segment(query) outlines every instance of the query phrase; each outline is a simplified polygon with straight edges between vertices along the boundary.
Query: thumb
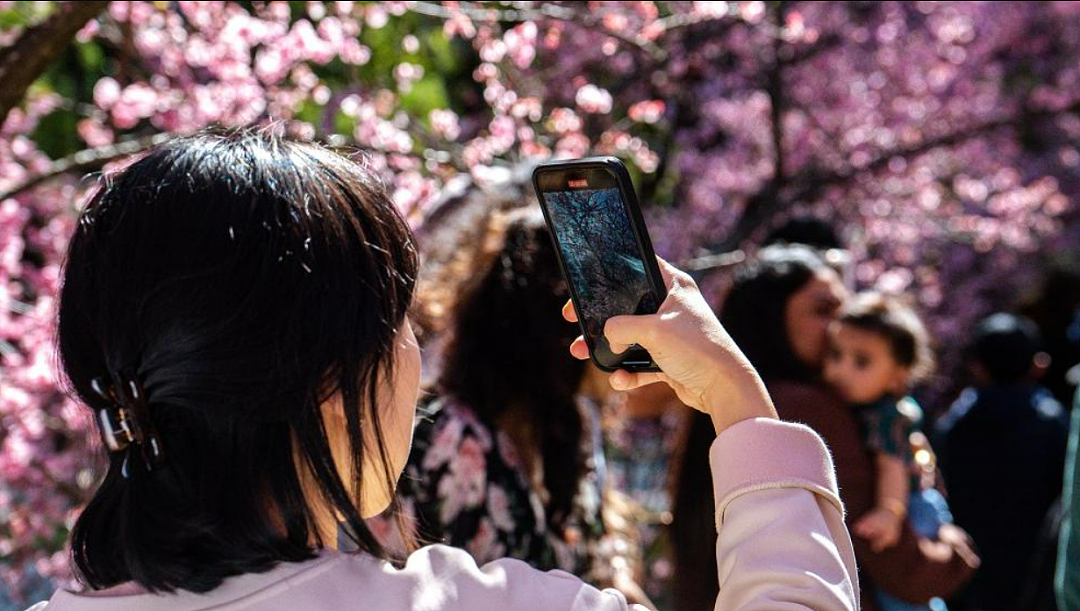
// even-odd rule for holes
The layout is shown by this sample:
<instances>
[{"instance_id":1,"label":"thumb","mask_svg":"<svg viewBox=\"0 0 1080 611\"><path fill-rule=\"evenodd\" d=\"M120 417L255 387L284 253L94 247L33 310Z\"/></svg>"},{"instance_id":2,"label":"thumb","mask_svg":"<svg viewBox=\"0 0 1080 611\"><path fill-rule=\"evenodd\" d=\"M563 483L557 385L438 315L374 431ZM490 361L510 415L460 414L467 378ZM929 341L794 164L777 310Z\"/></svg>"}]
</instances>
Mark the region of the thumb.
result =
<instances>
[{"instance_id":1,"label":"thumb","mask_svg":"<svg viewBox=\"0 0 1080 611\"><path fill-rule=\"evenodd\" d=\"M615 353L620 353L626 350L630 345L637 344L648 350L651 342L652 332L655 325L657 315L622 315L609 318L605 324L604 334L610 345L611 350Z\"/></svg>"}]
</instances>

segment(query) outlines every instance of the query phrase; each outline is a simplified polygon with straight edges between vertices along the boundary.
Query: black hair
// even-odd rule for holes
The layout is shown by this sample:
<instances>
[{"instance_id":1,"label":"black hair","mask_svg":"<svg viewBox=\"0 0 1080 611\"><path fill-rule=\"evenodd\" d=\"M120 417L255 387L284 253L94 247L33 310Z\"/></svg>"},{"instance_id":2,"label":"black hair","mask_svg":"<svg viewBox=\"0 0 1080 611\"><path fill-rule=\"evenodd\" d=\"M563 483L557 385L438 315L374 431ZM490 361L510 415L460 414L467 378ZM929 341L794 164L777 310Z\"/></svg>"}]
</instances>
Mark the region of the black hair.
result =
<instances>
[{"instance_id":1,"label":"black hair","mask_svg":"<svg viewBox=\"0 0 1080 611\"><path fill-rule=\"evenodd\" d=\"M570 294L559 268L551 236L537 208L492 216L486 238L486 256L471 267L475 277L461 288L451 330L452 335L444 356L445 366L438 383L440 389L474 410L488 424L497 428L499 417L516 407L537 441L536 452L543 462L544 483L548 496L545 511L550 527L561 528L572 507L585 466L581 450L584 422L576 399L585 371L585 364L568 356L569 345L579 333L578 326L566 323L558 314Z\"/></svg>"},{"instance_id":2,"label":"black hair","mask_svg":"<svg viewBox=\"0 0 1080 611\"><path fill-rule=\"evenodd\" d=\"M767 383L777 380L808 380L817 373L799 360L793 351L786 324L786 309L789 299L821 272L831 268L808 246L795 244L789 245L776 244L762 249L736 272L735 280L724 302L720 318L723 325L762 377Z\"/></svg>"},{"instance_id":3,"label":"black hair","mask_svg":"<svg viewBox=\"0 0 1080 611\"><path fill-rule=\"evenodd\" d=\"M783 380L810 380L816 373L800 362L793 351L786 326L786 309L789 299L812 280L821 270L832 269L807 245L775 244L762 249L736 271L735 279L721 309L720 320L766 383ZM716 563L714 543L700 536L704 528L710 528L716 516L710 483L708 454L715 432L711 419L702 413L688 414L673 472L673 519L670 529L675 568L675 610L680 611L707 608L715 600L719 587L716 578Z\"/></svg>"},{"instance_id":4,"label":"black hair","mask_svg":"<svg viewBox=\"0 0 1080 611\"><path fill-rule=\"evenodd\" d=\"M674 566L674 610L679 611L693 611L710 608L714 603L719 589L716 566L715 542L701 535L715 530L715 503L711 483L709 460L709 450L717 435L711 417L695 410L687 413L680 433L671 474L672 520L669 530Z\"/></svg>"},{"instance_id":5,"label":"black hair","mask_svg":"<svg viewBox=\"0 0 1080 611\"><path fill-rule=\"evenodd\" d=\"M764 245L781 244L803 244L819 250L840 249L845 248L831 223L821 218L805 215L798 215L790 218L770 232L764 241Z\"/></svg>"},{"instance_id":6,"label":"black hair","mask_svg":"<svg viewBox=\"0 0 1080 611\"><path fill-rule=\"evenodd\" d=\"M875 292L865 292L853 297L840 312L838 321L846 325L875 334L887 341L892 356L898 364L909 369L912 384L927 379L934 367L934 358L926 328L914 310L897 297Z\"/></svg>"},{"instance_id":7,"label":"black hair","mask_svg":"<svg viewBox=\"0 0 1080 611\"><path fill-rule=\"evenodd\" d=\"M357 510L361 487L394 485L387 465L385 482L360 482L363 455L376 452L387 462L375 400L379 373L392 375L395 338L412 299L417 258L412 236L374 171L316 144L293 141L264 129L210 129L163 144L108 178L83 210L69 246L60 297L58 345L67 381L80 400L96 411L108 407L91 388L91 379L121 371L134 371L145 387L149 415L164 447L165 465L126 479L121 473L122 453L112 453L105 477L75 524L70 542L79 579L94 590L131 580L151 591L210 591L231 575L267 571L279 562L311 559L325 544L316 525L320 506L337 515L360 550L386 557ZM347 482L336 467L319 405L340 392L351 454ZM372 432L378 447L364 448L364 435Z\"/></svg>"},{"instance_id":8,"label":"black hair","mask_svg":"<svg viewBox=\"0 0 1080 611\"><path fill-rule=\"evenodd\" d=\"M993 382L1000 384L1013 384L1021 381L1030 373L1035 356L1041 349L1041 337L1035 324L1031 320L1006 313L996 313L984 319L978 324L970 351L975 360L984 368Z\"/></svg>"}]
</instances>

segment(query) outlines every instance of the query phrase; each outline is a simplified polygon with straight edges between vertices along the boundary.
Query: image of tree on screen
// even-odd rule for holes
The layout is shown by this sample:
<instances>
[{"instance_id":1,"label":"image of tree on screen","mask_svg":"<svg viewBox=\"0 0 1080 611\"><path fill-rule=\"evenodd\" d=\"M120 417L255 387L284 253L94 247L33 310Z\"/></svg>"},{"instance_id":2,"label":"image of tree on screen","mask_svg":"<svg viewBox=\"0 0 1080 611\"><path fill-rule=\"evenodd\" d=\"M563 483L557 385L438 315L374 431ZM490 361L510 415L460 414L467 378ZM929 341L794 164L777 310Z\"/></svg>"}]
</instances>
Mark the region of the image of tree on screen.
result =
<instances>
[{"instance_id":1,"label":"image of tree on screen","mask_svg":"<svg viewBox=\"0 0 1080 611\"><path fill-rule=\"evenodd\" d=\"M614 315L638 313L657 306L649 284L627 214L622 204L618 189L610 188L548 193L544 195L558 235L560 247L570 279L581 301L582 315L591 335L600 335L605 320Z\"/></svg>"}]
</instances>

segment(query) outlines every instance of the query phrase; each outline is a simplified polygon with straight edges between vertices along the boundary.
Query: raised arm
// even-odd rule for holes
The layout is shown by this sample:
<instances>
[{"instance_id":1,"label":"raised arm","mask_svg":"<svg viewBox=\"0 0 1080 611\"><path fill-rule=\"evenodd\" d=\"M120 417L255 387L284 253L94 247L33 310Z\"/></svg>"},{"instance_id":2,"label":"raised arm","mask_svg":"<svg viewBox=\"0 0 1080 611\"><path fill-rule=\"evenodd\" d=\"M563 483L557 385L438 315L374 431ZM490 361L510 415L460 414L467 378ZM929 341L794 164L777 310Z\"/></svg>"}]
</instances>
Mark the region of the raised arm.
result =
<instances>
[{"instance_id":1,"label":"raised arm","mask_svg":"<svg viewBox=\"0 0 1080 611\"><path fill-rule=\"evenodd\" d=\"M606 322L605 335L616 353L635 343L648 350L662 373L615 372L610 379L613 388L626 390L658 382L670 385L684 403L711 416L718 437L710 453L717 504L717 546L720 592L717 609L857 609L858 593L854 556L836 489L832 460L819 437L808 428L780 422L761 378L719 322L690 277L662 261L661 268L668 286L668 297L655 315L614 317ZM586 343L579 338L570 349L577 358L588 358ZM564 313L569 321L577 319L569 303Z\"/></svg>"}]
</instances>

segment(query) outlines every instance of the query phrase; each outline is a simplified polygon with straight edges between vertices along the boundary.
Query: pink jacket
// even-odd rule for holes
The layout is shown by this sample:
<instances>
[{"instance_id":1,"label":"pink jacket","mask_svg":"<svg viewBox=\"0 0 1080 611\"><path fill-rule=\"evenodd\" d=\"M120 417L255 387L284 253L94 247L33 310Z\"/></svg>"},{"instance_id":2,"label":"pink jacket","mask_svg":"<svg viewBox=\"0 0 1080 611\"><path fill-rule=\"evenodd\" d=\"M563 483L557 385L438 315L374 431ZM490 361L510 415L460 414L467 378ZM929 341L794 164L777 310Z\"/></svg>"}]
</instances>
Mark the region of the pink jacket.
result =
<instances>
[{"instance_id":1,"label":"pink jacket","mask_svg":"<svg viewBox=\"0 0 1080 611\"><path fill-rule=\"evenodd\" d=\"M831 457L820 439L809 427L759 418L736 424L719 435L710 451L716 507L718 569L720 588L715 610L856 610L859 601L855 560L839 500ZM305 563L283 564L270 572L233 577L205 596L182 591L171 595L149 595L130 583L87 595L60 590L46 603L40 603L27 611L154 611L324 610L369 609L381 611L519 611L562 610L645 611L642 607L629 605L620 591L595 589L562 571L541 572L517 560L503 559L480 567L462 550L436 545L414 552L402 570L376 558L327 551Z\"/></svg>"}]
</instances>

